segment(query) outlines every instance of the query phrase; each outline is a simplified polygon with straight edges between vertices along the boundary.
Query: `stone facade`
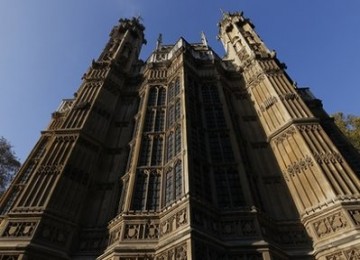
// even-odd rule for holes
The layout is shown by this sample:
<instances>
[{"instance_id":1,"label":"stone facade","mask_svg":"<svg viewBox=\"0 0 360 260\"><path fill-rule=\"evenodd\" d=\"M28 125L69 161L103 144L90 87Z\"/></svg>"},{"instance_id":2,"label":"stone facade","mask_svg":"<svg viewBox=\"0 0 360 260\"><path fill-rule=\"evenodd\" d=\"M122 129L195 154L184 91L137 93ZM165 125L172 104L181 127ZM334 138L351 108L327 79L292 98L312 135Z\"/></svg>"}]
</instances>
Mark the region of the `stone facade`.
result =
<instances>
[{"instance_id":1,"label":"stone facade","mask_svg":"<svg viewBox=\"0 0 360 260\"><path fill-rule=\"evenodd\" d=\"M138 19L121 19L111 32L109 41L98 59L93 61L88 71L84 74L81 86L72 99L65 99L53 114L50 123L0 202L0 260L20 259L129 260L167 260L206 259L251 260L316 259L320 260L359 259L360 187L360 156L341 134L309 89L297 87L286 73L285 68L257 35L251 22L240 13L225 13L219 24L219 35L227 54L221 59L208 45L204 34L200 42L191 44L181 37L175 44L164 45L159 37L156 48L145 63L138 57L144 40L144 27Z\"/></svg>"}]
</instances>

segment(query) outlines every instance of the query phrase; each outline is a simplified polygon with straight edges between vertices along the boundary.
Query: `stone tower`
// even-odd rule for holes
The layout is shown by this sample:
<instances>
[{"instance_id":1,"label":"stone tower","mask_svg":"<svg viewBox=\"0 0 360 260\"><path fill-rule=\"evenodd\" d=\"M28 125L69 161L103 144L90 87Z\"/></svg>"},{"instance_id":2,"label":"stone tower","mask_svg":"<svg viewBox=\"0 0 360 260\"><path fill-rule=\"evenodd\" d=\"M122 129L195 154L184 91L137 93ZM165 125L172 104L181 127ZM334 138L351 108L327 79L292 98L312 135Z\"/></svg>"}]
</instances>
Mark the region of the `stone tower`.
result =
<instances>
[{"instance_id":1,"label":"stone tower","mask_svg":"<svg viewBox=\"0 0 360 260\"><path fill-rule=\"evenodd\" d=\"M203 34L199 43L189 43L181 37L175 44L164 45L160 35L155 49L146 62L139 60L139 52L144 41L144 27L138 19L121 19L110 34L110 39L103 52L84 75L82 84L73 99L65 99L53 115L50 123L0 202L0 260L20 259L128 260L203 259L254 260L313 259L324 260L360 259L359 233L360 215L360 157L358 152L348 143L322 108L321 101L315 98L308 89L295 86L274 53L268 49L256 33L251 22L240 13L224 13L219 25L219 36L226 50L226 56L222 59L212 50Z\"/></svg>"}]
</instances>

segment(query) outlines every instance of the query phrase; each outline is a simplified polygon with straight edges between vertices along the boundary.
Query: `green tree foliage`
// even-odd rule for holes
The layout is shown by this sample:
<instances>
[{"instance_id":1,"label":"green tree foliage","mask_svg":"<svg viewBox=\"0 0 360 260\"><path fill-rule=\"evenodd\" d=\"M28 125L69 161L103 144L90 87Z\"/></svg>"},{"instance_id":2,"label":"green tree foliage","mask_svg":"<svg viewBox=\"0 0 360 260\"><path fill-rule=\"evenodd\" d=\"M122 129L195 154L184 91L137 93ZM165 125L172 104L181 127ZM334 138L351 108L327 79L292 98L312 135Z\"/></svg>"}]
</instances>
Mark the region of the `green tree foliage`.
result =
<instances>
[{"instance_id":1,"label":"green tree foliage","mask_svg":"<svg viewBox=\"0 0 360 260\"><path fill-rule=\"evenodd\" d=\"M359 116L351 115L346 115L340 112L339 112L332 115L337 125L344 134L350 141L355 147L359 152L360 150L360 118Z\"/></svg>"},{"instance_id":2,"label":"green tree foliage","mask_svg":"<svg viewBox=\"0 0 360 260\"><path fill-rule=\"evenodd\" d=\"M0 137L0 195L2 194L8 185L14 175L20 166L20 163L17 158L14 152L10 143L4 137Z\"/></svg>"}]
</instances>

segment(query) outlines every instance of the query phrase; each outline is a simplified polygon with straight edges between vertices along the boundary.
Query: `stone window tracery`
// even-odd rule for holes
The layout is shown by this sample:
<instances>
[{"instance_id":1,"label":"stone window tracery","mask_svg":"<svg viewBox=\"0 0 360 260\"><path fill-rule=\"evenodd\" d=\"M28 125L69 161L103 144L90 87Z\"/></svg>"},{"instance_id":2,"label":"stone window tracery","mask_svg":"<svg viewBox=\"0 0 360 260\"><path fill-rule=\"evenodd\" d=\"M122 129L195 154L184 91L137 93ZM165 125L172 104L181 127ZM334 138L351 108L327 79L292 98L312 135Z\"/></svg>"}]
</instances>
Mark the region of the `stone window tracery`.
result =
<instances>
[{"instance_id":1,"label":"stone window tracery","mask_svg":"<svg viewBox=\"0 0 360 260\"><path fill-rule=\"evenodd\" d=\"M152 156L151 165L153 166L157 165L161 165L162 164L163 146L163 139L161 136L157 136L153 139Z\"/></svg>"},{"instance_id":2,"label":"stone window tracery","mask_svg":"<svg viewBox=\"0 0 360 260\"><path fill-rule=\"evenodd\" d=\"M152 210L156 211L159 210L160 200L160 184L161 174L155 171L150 172L149 170L138 170L137 172L135 184L134 197L132 205L132 210Z\"/></svg>"},{"instance_id":3,"label":"stone window tracery","mask_svg":"<svg viewBox=\"0 0 360 260\"><path fill-rule=\"evenodd\" d=\"M178 199L182 197L183 191L183 178L182 163L180 160L176 162L174 167L169 167L166 172L165 177L165 206L169 205L169 204Z\"/></svg>"}]
</instances>

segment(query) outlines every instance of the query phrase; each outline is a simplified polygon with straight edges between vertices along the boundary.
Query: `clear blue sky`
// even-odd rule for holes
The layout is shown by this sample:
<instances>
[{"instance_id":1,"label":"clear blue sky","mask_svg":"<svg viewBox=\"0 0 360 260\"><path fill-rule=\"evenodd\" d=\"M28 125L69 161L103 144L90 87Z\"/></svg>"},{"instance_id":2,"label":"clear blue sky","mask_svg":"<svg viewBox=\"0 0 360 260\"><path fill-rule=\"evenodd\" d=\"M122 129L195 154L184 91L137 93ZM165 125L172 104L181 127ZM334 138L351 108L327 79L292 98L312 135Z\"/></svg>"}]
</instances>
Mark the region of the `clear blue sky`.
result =
<instances>
[{"instance_id":1,"label":"clear blue sky","mask_svg":"<svg viewBox=\"0 0 360 260\"><path fill-rule=\"evenodd\" d=\"M360 115L360 84L358 79L360 74L360 1L356 0L215 0L65 0L14 0L8 1L2 0L0 4L0 134L11 142L18 157L23 162L40 136L40 131L46 128L51 115L63 98L72 97L79 86L81 77L90 64L93 58L97 58L108 39L108 34L120 17L142 16L146 29L145 33L148 43L143 49L141 56L144 60L154 48L158 34L163 33L163 43L174 43L181 35L191 42L199 42L201 30L205 32L211 46L222 56L223 52L221 44L216 40L217 30L217 23L221 17L220 8L226 11L235 11L242 10L254 23L257 31L270 49L275 49L281 61L287 63L289 75L301 86L309 86L314 94L323 101L326 110L330 113L341 111L348 114Z\"/></svg>"}]
</instances>

